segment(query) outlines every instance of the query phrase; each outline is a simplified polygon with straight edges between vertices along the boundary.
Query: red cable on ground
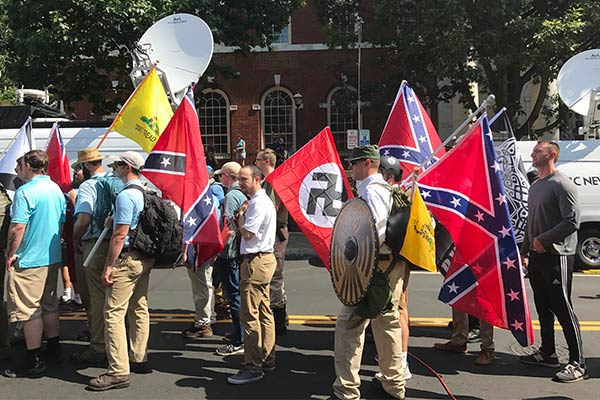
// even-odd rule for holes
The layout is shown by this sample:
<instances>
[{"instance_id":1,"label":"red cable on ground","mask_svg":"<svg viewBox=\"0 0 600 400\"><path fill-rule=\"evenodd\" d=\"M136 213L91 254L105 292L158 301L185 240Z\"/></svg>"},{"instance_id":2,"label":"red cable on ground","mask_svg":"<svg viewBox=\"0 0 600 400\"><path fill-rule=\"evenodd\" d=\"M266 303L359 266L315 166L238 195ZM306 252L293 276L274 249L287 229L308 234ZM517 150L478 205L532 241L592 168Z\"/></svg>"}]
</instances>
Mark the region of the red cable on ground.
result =
<instances>
[{"instance_id":1,"label":"red cable on ground","mask_svg":"<svg viewBox=\"0 0 600 400\"><path fill-rule=\"evenodd\" d=\"M408 352L408 355L412 358L417 361L426 368L433 373L433 374L439 381L444 389L452 400L456 400L456 399L451 392L441 375L438 374L434 369L421 359L410 352Z\"/></svg>"}]
</instances>

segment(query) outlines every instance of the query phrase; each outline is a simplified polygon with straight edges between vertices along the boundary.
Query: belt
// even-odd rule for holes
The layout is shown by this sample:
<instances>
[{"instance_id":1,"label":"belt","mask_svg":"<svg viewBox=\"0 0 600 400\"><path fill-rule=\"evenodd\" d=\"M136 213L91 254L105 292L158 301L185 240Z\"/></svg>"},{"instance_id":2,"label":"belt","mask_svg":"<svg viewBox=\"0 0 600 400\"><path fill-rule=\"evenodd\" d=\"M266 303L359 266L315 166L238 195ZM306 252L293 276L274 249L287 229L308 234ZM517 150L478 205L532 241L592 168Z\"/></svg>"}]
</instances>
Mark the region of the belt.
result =
<instances>
[{"instance_id":1,"label":"belt","mask_svg":"<svg viewBox=\"0 0 600 400\"><path fill-rule=\"evenodd\" d=\"M260 255L264 255L273 254L273 252L259 252L255 253L251 253L245 254L243 256L247 258L253 258Z\"/></svg>"}]
</instances>

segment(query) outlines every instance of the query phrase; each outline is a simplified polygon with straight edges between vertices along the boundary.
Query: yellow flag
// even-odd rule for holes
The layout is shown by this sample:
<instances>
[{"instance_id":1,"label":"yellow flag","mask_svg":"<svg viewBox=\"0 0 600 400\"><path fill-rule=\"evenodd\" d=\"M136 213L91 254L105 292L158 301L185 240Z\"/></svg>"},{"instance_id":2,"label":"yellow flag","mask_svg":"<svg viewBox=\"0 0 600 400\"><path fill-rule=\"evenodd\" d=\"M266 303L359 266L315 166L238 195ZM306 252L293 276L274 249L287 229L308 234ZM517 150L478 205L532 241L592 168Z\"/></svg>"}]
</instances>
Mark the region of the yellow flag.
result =
<instances>
[{"instance_id":1,"label":"yellow flag","mask_svg":"<svg viewBox=\"0 0 600 400\"><path fill-rule=\"evenodd\" d=\"M147 76L130 97L119 113L112 127L113 130L135 141L148 153L152 150L156 142L171 119L173 112L161 82L157 74L155 66L153 67Z\"/></svg>"},{"instance_id":2,"label":"yellow flag","mask_svg":"<svg viewBox=\"0 0 600 400\"><path fill-rule=\"evenodd\" d=\"M424 203L417 186L413 185L416 189L411 207L409 220L403 245L400 254L413 264L430 271L436 272L434 229L432 219Z\"/></svg>"}]
</instances>

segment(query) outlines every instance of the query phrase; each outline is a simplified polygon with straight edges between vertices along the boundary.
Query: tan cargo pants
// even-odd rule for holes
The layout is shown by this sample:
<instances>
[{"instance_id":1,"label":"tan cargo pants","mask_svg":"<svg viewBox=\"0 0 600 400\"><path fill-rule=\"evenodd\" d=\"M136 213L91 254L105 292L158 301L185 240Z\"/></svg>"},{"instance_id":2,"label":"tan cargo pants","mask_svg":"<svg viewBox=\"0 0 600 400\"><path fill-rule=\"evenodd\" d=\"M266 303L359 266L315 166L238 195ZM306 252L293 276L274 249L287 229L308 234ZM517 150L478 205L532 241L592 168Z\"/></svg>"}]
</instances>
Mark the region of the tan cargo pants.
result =
<instances>
[{"instance_id":1,"label":"tan cargo pants","mask_svg":"<svg viewBox=\"0 0 600 400\"><path fill-rule=\"evenodd\" d=\"M110 243L110 240L103 240L87 267L83 267L85 272L85 279L89 296L89 308L88 312L90 336L90 348L96 353L105 354L105 350L104 329L105 331L104 309L106 288L102 282L104 267ZM83 255L82 263L86 260L97 240L93 239L84 242Z\"/></svg>"},{"instance_id":2,"label":"tan cargo pants","mask_svg":"<svg viewBox=\"0 0 600 400\"><path fill-rule=\"evenodd\" d=\"M107 288L104 308L105 324L105 338L108 363L108 375L122 376L130 373L129 362L145 362L147 358L147 346L150 330L150 321L147 298L150 271L154 264L154 259L143 259L140 253L134 250L126 256L119 259L118 265L113 266L112 275L113 285ZM129 332L127 336L125 323L127 317Z\"/></svg>"},{"instance_id":3,"label":"tan cargo pants","mask_svg":"<svg viewBox=\"0 0 600 400\"><path fill-rule=\"evenodd\" d=\"M244 329L244 363L246 368L256 370L262 370L263 364L272 364L275 360L275 330L273 313L270 307L269 289L271 280L276 267L276 259L272 253L261 253L251 257L245 256L240 268L240 294L241 300L240 319Z\"/></svg>"},{"instance_id":4,"label":"tan cargo pants","mask_svg":"<svg viewBox=\"0 0 600 400\"><path fill-rule=\"evenodd\" d=\"M359 374L365 337L365 329L370 321L379 359L379 369L383 376L382 383L383 389L391 396L401 399L405 398L405 381L401 355L402 351L402 340L398 306L402 292L406 264L402 261L398 261L392 268L388 276L393 293L392 298L393 307L387 313L383 314L372 320L361 318L353 312L354 307L343 305L337 318L335 332L334 364L337 378L333 384L334 393L338 398L352 400L360 398L360 379ZM383 261L379 263L380 270L385 270L389 265L389 261Z\"/></svg>"}]
</instances>

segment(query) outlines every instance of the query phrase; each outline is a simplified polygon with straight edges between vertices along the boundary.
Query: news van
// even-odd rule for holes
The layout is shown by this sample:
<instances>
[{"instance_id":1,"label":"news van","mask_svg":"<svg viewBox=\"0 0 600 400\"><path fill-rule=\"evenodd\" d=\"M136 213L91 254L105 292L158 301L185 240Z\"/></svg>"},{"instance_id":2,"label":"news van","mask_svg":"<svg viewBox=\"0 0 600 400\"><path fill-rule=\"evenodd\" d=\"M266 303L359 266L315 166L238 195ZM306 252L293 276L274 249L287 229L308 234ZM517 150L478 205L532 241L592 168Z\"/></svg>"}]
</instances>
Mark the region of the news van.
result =
<instances>
[{"instance_id":1,"label":"news van","mask_svg":"<svg viewBox=\"0 0 600 400\"><path fill-rule=\"evenodd\" d=\"M557 168L570 177L578 189L581 212L580 228L578 232L578 239L576 265L579 269L600 269L600 140L575 140L573 141L557 141L560 147L560 154ZM532 170L530 155L537 141L520 141L518 146L523 159L526 171Z\"/></svg>"}]
</instances>

